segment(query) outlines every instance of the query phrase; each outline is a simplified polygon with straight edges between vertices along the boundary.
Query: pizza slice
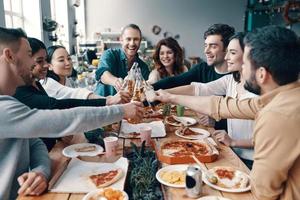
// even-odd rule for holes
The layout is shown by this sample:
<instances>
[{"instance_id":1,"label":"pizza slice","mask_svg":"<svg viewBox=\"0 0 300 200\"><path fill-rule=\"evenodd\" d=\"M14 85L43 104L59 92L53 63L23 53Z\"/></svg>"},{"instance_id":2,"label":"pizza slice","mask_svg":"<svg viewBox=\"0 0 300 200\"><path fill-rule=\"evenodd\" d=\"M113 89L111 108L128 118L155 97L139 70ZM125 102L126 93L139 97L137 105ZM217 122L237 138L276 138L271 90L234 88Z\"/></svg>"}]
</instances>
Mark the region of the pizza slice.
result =
<instances>
[{"instance_id":1,"label":"pizza slice","mask_svg":"<svg viewBox=\"0 0 300 200\"><path fill-rule=\"evenodd\" d=\"M182 126L179 130L179 134L183 136L194 136L203 135L202 133L196 132L191 129L187 127Z\"/></svg>"},{"instance_id":2,"label":"pizza slice","mask_svg":"<svg viewBox=\"0 0 300 200\"><path fill-rule=\"evenodd\" d=\"M123 173L121 168L116 169L112 170L111 170L104 172L92 175L89 176L89 180L98 188L102 188L110 185L114 183L120 179L122 177Z\"/></svg>"},{"instance_id":3,"label":"pizza slice","mask_svg":"<svg viewBox=\"0 0 300 200\"><path fill-rule=\"evenodd\" d=\"M75 148L75 151L78 152L91 152L96 150L96 146L94 145L86 145L88 146L79 147Z\"/></svg>"},{"instance_id":4,"label":"pizza slice","mask_svg":"<svg viewBox=\"0 0 300 200\"><path fill-rule=\"evenodd\" d=\"M182 123L178 121L171 115L171 116L166 117L166 123L167 123L174 126L181 126Z\"/></svg>"}]
</instances>

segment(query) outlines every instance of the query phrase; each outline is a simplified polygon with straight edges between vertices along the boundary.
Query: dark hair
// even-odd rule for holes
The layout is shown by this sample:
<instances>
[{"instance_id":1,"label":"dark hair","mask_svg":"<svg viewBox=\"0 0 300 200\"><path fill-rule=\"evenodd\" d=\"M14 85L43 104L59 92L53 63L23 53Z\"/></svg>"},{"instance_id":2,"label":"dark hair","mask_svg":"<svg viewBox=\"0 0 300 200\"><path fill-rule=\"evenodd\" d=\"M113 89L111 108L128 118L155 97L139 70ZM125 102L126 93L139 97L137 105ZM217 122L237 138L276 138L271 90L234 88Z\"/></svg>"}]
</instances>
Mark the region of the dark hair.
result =
<instances>
[{"instance_id":1,"label":"dark hair","mask_svg":"<svg viewBox=\"0 0 300 200\"><path fill-rule=\"evenodd\" d=\"M4 46L10 46L10 49L11 47L13 51L17 51L19 47L20 43L20 39L23 38L27 39L27 36L25 32L20 28L17 29L9 28L10 29L6 28L0 27L0 51L1 53L4 48Z\"/></svg>"},{"instance_id":2,"label":"dark hair","mask_svg":"<svg viewBox=\"0 0 300 200\"><path fill-rule=\"evenodd\" d=\"M139 32L141 37L142 37L142 33L138 25L134 24L129 24L124 27L123 28L121 34L122 35L123 35L125 30L129 28L131 28L137 30L139 31L137 32Z\"/></svg>"},{"instance_id":3,"label":"dark hair","mask_svg":"<svg viewBox=\"0 0 300 200\"><path fill-rule=\"evenodd\" d=\"M232 36L230 37L229 41L234 40L232 39L237 39L239 42L240 48L241 46L242 51L244 51L244 41L243 41L246 34L243 32L238 32L236 33ZM241 75L239 71L236 71L232 72L233 77L235 81L239 83L240 81Z\"/></svg>"},{"instance_id":4,"label":"dark hair","mask_svg":"<svg viewBox=\"0 0 300 200\"><path fill-rule=\"evenodd\" d=\"M173 67L174 73L174 75L177 75L183 72L184 71L183 64L183 53L182 49L176 40L171 37L169 37L159 41L156 46L155 51L153 55L154 63L155 63L155 67L158 71L160 75L161 78L166 77L168 76L168 72L166 70L165 66L161 63L160 58L160 50L162 45L166 46L171 49L174 53L175 62Z\"/></svg>"},{"instance_id":5,"label":"dark hair","mask_svg":"<svg viewBox=\"0 0 300 200\"><path fill-rule=\"evenodd\" d=\"M60 45L53 45L55 46L51 46L47 48L47 62L50 63L51 63L52 58L54 53L56 50L61 48L65 49L65 47ZM46 77L49 77L59 82L60 81L60 77L53 71L52 70L48 70L47 73Z\"/></svg>"},{"instance_id":6,"label":"dark hair","mask_svg":"<svg viewBox=\"0 0 300 200\"><path fill-rule=\"evenodd\" d=\"M45 44L41 41L35 38L33 38L29 37L28 40L32 50L32 54L38 53L37 52L41 49L47 50L46 49L46 48Z\"/></svg>"},{"instance_id":7,"label":"dark hair","mask_svg":"<svg viewBox=\"0 0 300 200\"><path fill-rule=\"evenodd\" d=\"M264 67L272 76L273 80L279 85L284 85L298 80L299 71L300 65L300 42L299 38L296 33L289 29L277 26L267 26L259 29L247 34L244 40L245 46L249 47L250 51L248 57L250 60L254 70L260 67Z\"/></svg>"},{"instance_id":8,"label":"dark hair","mask_svg":"<svg viewBox=\"0 0 300 200\"><path fill-rule=\"evenodd\" d=\"M223 43L224 49L227 48L227 47L229 43L229 38L235 33L235 29L232 27L226 24L215 24L211 26L210 26L207 31L205 31L204 35L204 39L211 35L220 35L222 36L222 40L221 40Z\"/></svg>"}]
</instances>

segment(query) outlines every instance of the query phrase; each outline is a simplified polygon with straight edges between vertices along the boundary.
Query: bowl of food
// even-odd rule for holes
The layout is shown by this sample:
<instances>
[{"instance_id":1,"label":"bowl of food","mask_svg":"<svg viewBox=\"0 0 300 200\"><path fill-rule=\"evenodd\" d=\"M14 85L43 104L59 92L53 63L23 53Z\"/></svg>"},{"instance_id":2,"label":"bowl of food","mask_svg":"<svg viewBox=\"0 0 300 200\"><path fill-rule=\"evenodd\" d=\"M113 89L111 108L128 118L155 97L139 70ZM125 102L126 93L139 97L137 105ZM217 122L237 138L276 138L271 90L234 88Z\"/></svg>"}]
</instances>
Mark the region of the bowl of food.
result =
<instances>
[{"instance_id":1,"label":"bowl of food","mask_svg":"<svg viewBox=\"0 0 300 200\"><path fill-rule=\"evenodd\" d=\"M95 190L92 191L88 193L84 196L82 200L129 200L129 198L126 192L110 187L106 188L103 188Z\"/></svg>"}]
</instances>

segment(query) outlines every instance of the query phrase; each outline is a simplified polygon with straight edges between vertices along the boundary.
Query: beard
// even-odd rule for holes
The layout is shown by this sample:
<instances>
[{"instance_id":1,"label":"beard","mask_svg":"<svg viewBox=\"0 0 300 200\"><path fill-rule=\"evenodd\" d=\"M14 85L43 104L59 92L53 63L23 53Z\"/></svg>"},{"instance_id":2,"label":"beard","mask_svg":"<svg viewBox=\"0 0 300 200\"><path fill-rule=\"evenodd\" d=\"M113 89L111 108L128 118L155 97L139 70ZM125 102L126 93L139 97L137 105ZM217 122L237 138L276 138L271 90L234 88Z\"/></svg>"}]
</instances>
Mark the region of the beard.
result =
<instances>
[{"instance_id":1,"label":"beard","mask_svg":"<svg viewBox=\"0 0 300 200\"><path fill-rule=\"evenodd\" d=\"M30 72L31 73L20 75L20 76L25 84L27 86L33 85L32 84L34 80L34 77L32 73Z\"/></svg>"},{"instance_id":2,"label":"beard","mask_svg":"<svg viewBox=\"0 0 300 200\"><path fill-rule=\"evenodd\" d=\"M261 87L258 85L256 80L254 76L251 76L250 80L245 80L244 87L244 88L250 92L251 92L257 95L261 95Z\"/></svg>"}]
</instances>

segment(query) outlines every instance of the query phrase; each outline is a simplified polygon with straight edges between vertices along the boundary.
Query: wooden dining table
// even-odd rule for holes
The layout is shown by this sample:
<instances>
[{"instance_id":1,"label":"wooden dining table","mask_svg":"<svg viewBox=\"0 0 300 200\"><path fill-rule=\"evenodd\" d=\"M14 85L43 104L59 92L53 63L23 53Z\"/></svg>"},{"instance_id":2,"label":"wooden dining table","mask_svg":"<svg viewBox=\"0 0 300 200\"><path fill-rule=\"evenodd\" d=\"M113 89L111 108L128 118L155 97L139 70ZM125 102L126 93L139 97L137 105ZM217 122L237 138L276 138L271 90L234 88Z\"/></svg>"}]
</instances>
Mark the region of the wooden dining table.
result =
<instances>
[{"instance_id":1,"label":"wooden dining table","mask_svg":"<svg viewBox=\"0 0 300 200\"><path fill-rule=\"evenodd\" d=\"M246 166L240 159L232 150L231 148L219 143L218 144L219 155L216 161L209 163L205 163L206 168L210 169L216 166L229 166L249 174L250 170ZM54 184L62 174L65 169L70 161L70 158L63 156L62 151L67 145L62 142L58 142L49 154L52 161L52 177L49 183L50 187ZM224 197L233 200L254 200L256 199L253 194L249 191L240 193L232 193L224 192L214 189L204 183L202 187L201 197L208 196L215 196ZM17 200L81 200L86 194L70 193L56 193L47 191L43 194L39 196L19 196ZM175 188L163 185L161 185L163 196L165 200L193 200L187 196L184 188ZM131 139L119 138L118 153L117 151L119 157L125 155L124 151L130 147L131 142L135 143L137 146L141 146L141 142L140 139ZM165 123L167 133L166 137L158 138L153 138L153 141L158 144L166 140L173 139L171 138L178 139L180 138L174 134L175 128ZM211 133L215 130L213 128L204 126L198 123L192 127L202 128L205 129ZM192 111L185 111L185 116L196 118L196 114ZM112 162L104 155L102 155L97 158L104 162ZM119 130L119 126L114 126L115 131ZM161 163L162 167L168 165L165 163ZM86 158L82 159L85 160Z\"/></svg>"}]
</instances>

